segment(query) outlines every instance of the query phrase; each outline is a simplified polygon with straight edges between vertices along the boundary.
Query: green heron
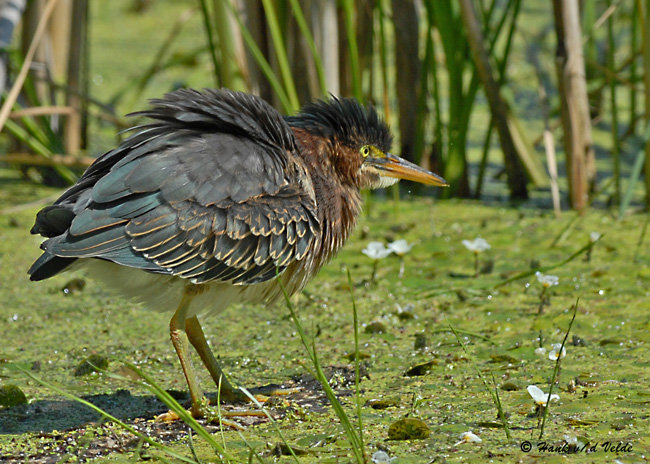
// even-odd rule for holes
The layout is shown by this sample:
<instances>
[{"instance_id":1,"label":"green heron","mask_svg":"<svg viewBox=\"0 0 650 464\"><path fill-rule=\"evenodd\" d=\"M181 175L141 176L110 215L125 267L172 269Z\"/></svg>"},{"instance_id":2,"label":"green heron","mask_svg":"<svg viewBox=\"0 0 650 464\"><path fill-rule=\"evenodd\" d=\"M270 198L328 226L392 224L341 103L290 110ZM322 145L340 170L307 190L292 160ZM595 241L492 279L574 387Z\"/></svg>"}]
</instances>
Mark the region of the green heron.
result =
<instances>
[{"instance_id":1,"label":"green heron","mask_svg":"<svg viewBox=\"0 0 650 464\"><path fill-rule=\"evenodd\" d=\"M364 107L353 99L331 98L306 105L296 116L284 117L259 97L223 89L199 91L182 89L152 101L152 109L138 113L151 121L131 129L135 132L116 148L98 158L54 204L39 211L32 232L47 237L41 246L44 251L28 271L35 282L83 264L90 274L130 298L144 302L151 309L174 312L170 322L171 338L188 384L194 415L201 415L205 400L190 362L188 341L192 344L227 401L241 398L228 381L207 344L198 315L219 313L235 302L271 304L283 295L276 274L289 294L297 293L343 245L354 226L361 209L361 189L387 187L402 178L440 187L448 184L442 178L390 153L391 132L372 107Z\"/></svg>"}]
</instances>

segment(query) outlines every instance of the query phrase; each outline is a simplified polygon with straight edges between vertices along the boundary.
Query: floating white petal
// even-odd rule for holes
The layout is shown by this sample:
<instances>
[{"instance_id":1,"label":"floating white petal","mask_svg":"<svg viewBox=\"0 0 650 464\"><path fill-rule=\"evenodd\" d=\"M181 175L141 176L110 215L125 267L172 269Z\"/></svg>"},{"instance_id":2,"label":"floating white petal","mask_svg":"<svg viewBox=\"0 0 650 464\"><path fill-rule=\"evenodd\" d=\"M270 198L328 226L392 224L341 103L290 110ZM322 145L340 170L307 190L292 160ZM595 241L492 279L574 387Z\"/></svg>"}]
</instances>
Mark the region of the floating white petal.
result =
<instances>
[{"instance_id":1,"label":"floating white petal","mask_svg":"<svg viewBox=\"0 0 650 464\"><path fill-rule=\"evenodd\" d=\"M388 256L392 251L384 246L383 242L373 241L374 242L369 242L366 248L362 250L365 255L374 260L382 259Z\"/></svg>"},{"instance_id":2,"label":"floating white petal","mask_svg":"<svg viewBox=\"0 0 650 464\"><path fill-rule=\"evenodd\" d=\"M378 451L377 451L373 454L371 459L373 463L378 464L384 464L389 463L396 459L396 457L390 458L388 454L385 452L380 450Z\"/></svg>"},{"instance_id":3,"label":"floating white petal","mask_svg":"<svg viewBox=\"0 0 650 464\"><path fill-rule=\"evenodd\" d=\"M472 241L466 240L462 240L462 244L470 251L475 253L479 253L491 248L488 242L484 238L478 237Z\"/></svg>"},{"instance_id":4,"label":"floating white petal","mask_svg":"<svg viewBox=\"0 0 650 464\"><path fill-rule=\"evenodd\" d=\"M562 344L557 343L559 344L553 344L551 348L552 348L549 354L549 359L552 360L557 360L559 355L560 359L565 357L566 355L566 350L562 345ZM560 354L560 350L561 348L561 352Z\"/></svg>"},{"instance_id":5,"label":"floating white petal","mask_svg":"<svg viewBox=\"0 0 650 464\"><path fill-rule=\"evenodd\" d=\"M553 275L545 275L538 271L535 274L537 278L537 279L544 287L548 287L556 285L560 284L559 283L559 279L557 276Z\"/></svg>"},{"instance_id":6,"label":"floating white petal","mask_svg":"<svg viewBox=\"0 0 650 464\"><path fill-rule=\"evenodd\" d=\"M400 239L395 241L388 244L388 248L397 255L402 256L409 252L414 245L408 243L405 239Z\"/></svg>"},{"instance_id":7,"label":"floating white petal","mask_svg":"<svg viewBox=\"0 0 650 464\"><path fill-rule=\"evenodd\" d=\"M544 393L541 389L534 385L527 386L527 390L535 402L535 403L540 405L545 406L548 401L558 400L560 399L559 395L555 394L549 395Z\"/></svg>"},{"instance_id":8,"label":"floating white petal","mask_svg":"<svg viewBox=\"0 0 650 464\"><path fill-rule=\"evenodd\" d=\"M461 433L460 438L461 439L457 444L456 442L455 446L465 443L478 443L482 442L482 439L476 435L471 431Z\"/></svg>"},{"instance_id":9,"label":"floating white petal","mask_svg":"<svg viewBox=\"0 0 650 464\"><path fill-rule=\"evenodd\" d=\"M578 440L576 436L570 435L566 435L565 433L564 438L565 442L569 445L572 445L577 446L578 442Z\"/></svg>"}]
</instances>

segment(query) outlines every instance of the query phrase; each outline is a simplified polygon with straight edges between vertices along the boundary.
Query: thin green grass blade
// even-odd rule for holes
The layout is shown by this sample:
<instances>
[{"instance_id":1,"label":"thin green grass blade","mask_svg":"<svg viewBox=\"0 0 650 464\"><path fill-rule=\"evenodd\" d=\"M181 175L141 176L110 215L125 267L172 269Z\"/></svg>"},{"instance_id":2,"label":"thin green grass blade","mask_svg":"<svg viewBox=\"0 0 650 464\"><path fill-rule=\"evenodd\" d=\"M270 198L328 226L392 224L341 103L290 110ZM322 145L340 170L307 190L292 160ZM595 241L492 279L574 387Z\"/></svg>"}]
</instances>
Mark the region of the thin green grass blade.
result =
<instances>
[{"instance_id":1,"label":"thin green grass blade","mask_svg":"<svg viewBox=\"0 0 650 464\"><path fill-rule=\"evenodd\" d=\"M494 126L493 123L493 119L491 116L489 125L483 143L481 160L480 160L477 178L473 194L473 198L479 199L481 196L484 178L487 166L487 162L489 153Z\"/></svg>"},{"instance_id":2,"label":"thin green grass blade","mask_svg":"<svg viewBox=\"0 0 650 464\"><path fill-rule=\"evenodd\" d=\"M587 244L571 255L567 258L555 264L541 267L522 272L512 277L506 279L495 285L494 288L498 288L511 282L534 275L537 271L545 273L562 266L584 253L591 248L602 239L603 235L601 235L598 239Z\"/></svg>"},{"instance_id":3,"label":"thin green grass blade","mask_svg":"<svg viewBox=\"0 0 650 464\"><path fill-rule=\"evenodd\" d=\"M436 98L437 115L436 126L445 130L436 141L441 149L440 155L444 162L443 169L443 175L451 185L451 189L446 189L441 193L447 197L461 190L467 175L466 152L467 124L471 113L475 95L478 88L478 80L475 73L467 85L466 70L469 63L467 59L468 53L468 44L466 40L459 40L459 31L462 31L462 25L456 3L449 0L427 0L425 4L430 25L437 29L444 53L444 62L447 73L447 96L442 98L438 88L439 82L436 72L437 66L432 67L431 72L434 78L434 94ZM441 120L442 108L447 108L447 118L446 123Z\"/></svg>"},{"instance_id":4,"label":"thin green grass blade","mask_svg":"<svg viewBox=\"0 0 650 464\"><path fill-rule=\"evenodd\" d=\"M36 153L46 158L50 159L53 153L48 147L44 145L35 137L31 135L23 128L10 119L5 122L4 128L19 140L25 143ZM54 165L53 168L65 181L71 184L76 183L77 177L68 167L60 165Z\"/></svg>"},{"instance_id":5,"label":"thin green grass blade","mask_svg":"<svg viewBox=\"0 0 650 464\"><path fill-rule=\"evenodd\" d=\"M14 137L31 148L37 154L49 159L53 153L63 153L63 144L60 136L50 128L50 119L44 115L40 117L25 117L19 118L22 126L11 119L7 119L3 127ZM33 106L40 106L45 104L40 102L32 79L28 77L24 82L22 90L26 95L27 102L33 102ZM71 184L75 182L77 177L72 170L65 166L57 165L51 166L63 180ZM22 66L22 56L16 53L10 55L13 60L17 61L19 66ZM22 106L18 103L14 103L12 110L20 110Z\"/></svg>"},{"instance_id":6,"label":"thin green grass blade","mask_svg":"<svg viewBox=\"0 0 650 464\"><path fill-rule=\"evenodd\" d=\"M496 346L496 343L489 337L473 332L458 329L454 329L440 328L441 329L432 330L431 333L440 333L455 332L455 333L473 337L478 338L491 344Z\"/></svg>"},{"instance_id":7,"label":"thin green grass blade","mask_svg":"<svg viewBox=\"0 0 650 464\"><path fill-rule=\"evenodd\" d=\"M214 438L212 434L199 424L197 420L184 408L166 391L149 376L139 369L134 364L127 362L122 362L145 381L137 383L150 391L164 403L168 407L178 415L180 419L188 425L212 447L215 451L228 460L235 460L227 452ZM111 372L110 375L116 375Z\"/></svg>"},{"instance_id":8,"label":"thin green grass blade","mask_svg":"<svg viewBox=\"0 0 650 464\"><path fill-rule=\"evenodd\" d=\"M518 118L510 110L507 115L507 124L509 129L519 157L531 180L537 187L546 187L549 183L549 178L544 168L540 159L537 155Z\"/></svg>"},{"instance_id":9,"label":"thin green grass blade","mask_svg":"<svg viewBox=\"0 0 650 464\"><path fill-rule=\"evenodd\" d=\"M558 244L562 242L569 236L579 220L583 217L577 212L572 219L566 224L566 226L561 229L554 239L549 248L555 248Z\"/></svg>"},{"instance_id":10,"label":"thin green grass blade","mask_svg":"<svg viewBox=\"0 0 650 464\"><path fill-rule=\"evenodd\" d=\"M250 451L249 460L252 464L252 457L255 457L260 464L264 464L264 462L262 458L261 457L249 443L245 437L241 432L242 431L238 431L238 433L243 442L247 445Z\"/></svg>"},{"instance_id":11,"label":"thin green grass blade","mask_svg":"<svg viewBox=\"0 0 650 464\"><path fill-rule=\"evenodd\" d=\"M142 453L142 449L145 442L142 438L140 438L133 453L133 457L128 461L134 463L138 461Z\"/></svg>"},{"instance_id":12,"label":"thin green grass blade","mask_svg":"<svg viewBox=\"0 0 650 464\"><path fill-rule=\"evenodd\" d=\"M390 127L391 123L391 110L389 93L388 64L387 52L388 48L388 40L386 36L384 2L380 1L377 5L379 30L379 63L381 79L382 97L384 109L384 120ZM396 184L390 187L393 198L394 209L396 217L399 217L400 207L400 198L399 185ZM367 217L370 217L371 211L371 202L372 196L369 192L364 201L369 206L365 210ZM424 102L426 99L422 99Z\"/></svg>"},{"instance_id":13,"label":"thin green grass blade","mask_svg":"<svg viewBox=\"0 0 650 464\"><path fill-rule=\"evenodd\" d=\"M382 96L384 107L384 117L387 124L391 125L391 118L389 93L388 89L389 85L388 72L388 41L386 33L385 20L386 15L384 11L384 0L380 0L378 4L379 41L379 61L382 85Z\"/></svg>"},{"instance_id":14,"label":"thin green grass blade","mask_svg":"<svg viewBox=\"0 0 650 464\"><path fill-rule=\"evenodd\" d=\"M555 380L558 374L560 366L561 357L562 356L558 355L551 380L548 395L548 400L545 405L543 419L540 432L539 439L541 440L544 432L544 428L548 414L549 406L551 402L550 400L554 385L555 385ZM576 317L580 298L577 298L575 305L573 307L573 315L566 332L560 348L558 353L562 353L563 350Z\"/></svg>"},{"instance_id":15,"label":"thin green grass blade","mask_svg":"<svg viewBox=\"0 0 650 464\"><path fill-rule=\"evenodd\" d=\"M219 88L219 80L218 76L219 62L214 40L214 34L212 28L212 22L207 4L207 0L199 0L204 28L206 34L209 54L213 65L213 74L215 85L215 87Z\"/></svg>"},{"instance_id":16,"label":"thin green grass blade","mask_svg":"<svg viewBox=\"0 0 650 464\"><path fill-rule=\"evenodd\" d=\"M645 159L645 146L650 142L650 120L646 126L643 137L644 144L637 154L630 176L628 185L619 207L619 211L618 215L620 220L623 217L631 202L637 182L639 181L643 170Z\"/></svg>"},{"instance_id":17,"label":"thin green grass blade","mask_svg":"<svg viewBox=\"0 0 650 464\"><path fill-rule=\"evenodd\" d=\"M313 58L318 78L321 93L323 97L327 95L328 91L323 64L322 58L319 53L309 26L308 25L298 0L289 0L292 11L299 28L309 47Z\"/></svg>"},{"instance_id":18,"label":"thin green grass blade","mask_svg":"<svg viewBox=\"0 0 650 464\"><path fill-rule=\"evenodd\" d=\"M280 28L278 18L274 7L270 0L262 0L269 30L276 54L277 59L284 85L284 88L291 104L291 111L292 113L298 110L300 105L296 88L290 66L286 48Z\"/></svg>"},{"instance_id":19,"label":"thin green grass blade","mask_svg":"<svg viewBox=\"0 0 650 464\"><path fill-rule=\"evenodd\" d=\"M153 55L153 59L149 65L143 72L139 74L135 82L129 82L126 87L125 91L129 90L133 91L128 104L130 107L134 106L142 100L142 94L154 78L158 75L161 70L165 69L165 62L169 53L172 49L174 43L177 39L182 31L183 27L187 22L196 12L192 9L188 9L178 17L164 40Z\"/></svg>"},{"instance_id":20,"label":"thin green grass blade","mask_svg":"<svg viewBox=\"0 0 650 464\"><path fill-rule=\"evenodd\" d=\"M647 229L650 222L650 215L646 215L646 218L642 227L641 234L640 232L639 238L637 241L637 251L636 255L639 256L640 252L640 248L643 244Z\"/></svg>"},{"instance_id":21,"label":"thin green grass blade","mask_svg":"<svg viewBox=\"0 0 650 464\"><path fill-rule=\"evenodd\" d=\"M640 17L639 12L639 2L633 2L633 8L630 17L631 24L630 29L630 49L634 54L638 50L639 28ZM637 114L637 88L634 84L629 90L629 124L628 133L633 135L636 131ZM637 61L636 59L632 59L629 66L629 82L636 83L641 81L638 71Z\"/></svg>"},{"instance_id":22,"label":"thin green grass blade","mask_svg":"<svg viewBox=\"0 0 650 464\"><path fill-rule=\"evenodd\" d=\"M286 445L295 461L299 464L299 460L293 449L289 444L277 423L270 413L266 410L263 406L248 390L242 387L238 387L265 415L271 422L275 430L278 434L285 445Z\"/></svg>"},{"instance_id":23,"label":"thin green grass blade","mask_svg":"<svg viewBox=\"0 0 650 464\"><path fill-rule=\"evenodd\" d=\"M224 4L231 4L230 0L218 0L213 2L213 18L211 22L214 24L215 31L218 38L218 43L221 60L218 67L215 71L219 73L219 78L222 86L235 90L244 90L245 86L241 78L242 74L239 61L236 56L236 48L235 36L228 13L228 6Z\"/></svg>"},{"instance_id":24,"label":"thin green grass blade","mask_svg":"<svg viewBox=\"0 0 650 464\"><path fill-rule=\"evenodd\" d=\"M12 135L22 142L26 144L38 154L48 158L52 156L53 152L43 143L41 139L34 134L29 133L22 127L9 118L5 124L6 130L12 133Z\"/></svg>"},{"instance_id":25,"label":"thin green grass blade","mask_svg":"<svg viewBox=\"0 0 650 464\"><path fill-rule=\"evenodd\" d=\"M610 72L606 74L609 86L610 106L612 149L611 153L613 166L614 187L614 194L613 203L620 206L621 194L620 144L618 108L617 97L616 65L615 61L616 45L614 37L614 20L615 10L607 19L607 39L608 43L607 52L607 66ZM607 0L608 7L612 8L612 0Z\"/></svg>"},{"instance_id":26,"label":"thin green grass blade","mask_svg":"<svg viewBox=\"0 0 650 464\"><path fill-rule=\"evenodd\" d=\"M342 406L330 385L320 365L316 352L315 344L310 345L307 336L304 331L284 286L278 273L276 277L281 289L295 326L303 344L305 347L315 369L316 376L342 425L350 443L356 460L360 464L365 464L364 454L362 447L362 440L357 434Z\"/></svg>"},{"instance_id":27,"label":"thin green grass blade","mask_svg":"<svg viewBox=\"0 0 650 464\"><path fill-rule=\"evenodd\" d=\"M53 153L62 152L62 147L60 141L54 140L55 136L49 128L49 121L42 117L35 118L29 117L23 117L19 118L21 126L19 126L23 133L16 132L13 128L16 124L12 118L7 121L12 123L12 131L15 137L35 150L37 146L43 148L37 152L45 156ZM13 109L14 111L22 109L18 105L14 105ZM22 139L22 134L26 134L27 140Z\"/></svg>"},{"instance_id":28,"label":"thin green grass blade","mask_svg":"<svg viewBox=\"0 0 650 464\"><path fill-rule=\"evenodd\" d=\"M449 321L449 325L463 351L469 359L479 378L480 378L498 410L498 414L502 422L506 436L510 441L511 437L509 428L497 393L496 393L496 385L495 387L495 391L492 391L477 365L474 362L471 355L469 354L460 337L451 323Z\"/></svg>"},{"instance_id":29,"label":"thin green grass blade","mask_svg":"<svg viewBox=\"0 0 650 464\"><path fill-rule=\"evenodd\" d=\"M222 443L223 450L227 450L225 434L224 433L222 416L221 407L221 391L222 381L223 375L219 379L217 394L217 402L216 404L217 408L217 412L219 427L219 432L221 437Z\"/></svg>"},{"instance_id":30,"label":"thin green grass blade","mask_svg":"<svg viewBox=\"0 0 650 464\"><path fill-rule=\"evenodd\" d=\"M420 98L418 102L415 139L414 148L414 157L417 164L421 161L424 149L425 139L425 128L427 117L429 113L427 106L428 98ZM425 96L429 94L429 81L428 77L430 70L434 65L433 44L432 31L428 30L425 36L425 52L421 67L420 78L420 95Z\"/></svg>"},{"instance_id":31,"label":"thin green grass blade","mask_svg":"<svg viewBox=\"0 0 650 464\"><path fill-rule=\"evenodd\" d=\"M363 437L363 427L361 405L360 380L359 337L358 326L359 328L357 309L353 290L354 288L349 268L347 274L353 313L354 338L355 344L355 390L357 410L358 426L358 431L363 458L367 461L365 453L365 449Z\"/></svg>"},{"instance_id":32,"label":"thin green grass blade","mask_svg":"<svg viewBox=\"0 0 650 464\"><path fill-rule=\"evenodd\" d=\"M537 271L545 273L560 267L568 263L589 250L605 236L601 235L598 239L587 244L563 260L554 264L533 269L521 272L513 276L495 284L488 282L475 286L472 288L462 287L465 291L478 293L488 290L495 289L517 280L533 276ZM457 288L445 287L423 292L418 296L421 298L427 298L438 295L455 292ZM477 336L476 334L467 333L470 335Z\"/></svg>"},{"instance_id":33,"label":"thin green grass blade","mask_svg":"<svg viewBox=\"0 0 650 464\"><path fill-rule=\"evenodd\" d=\"M42 116L21 118L21 122L28 134L37 138L43 145L47 146L51 153L63 153L63 142L60 135L52 129L50 116ZM49 102L42 100L39 92L36 87L36 80L28 75L23 84L21 91L25 95L26 107L30 107L47 106ZM20 53L17 52L9 54L19 69L24 63L24 58ZM15 102L11 110L17 110L21 108L20 102Z\"/></svg>"},{"instance_id":34,"label":"thin green grass blade","mask_svg":"<svg viewBox=\"0 0 650 464\"><path fill-rule=\"evenodd\" d=\"M504 425L505 432L508 439L512 439L509 428L507 424L507 420L504 413L500 397L498 391L498 387L495 376L493 372L491 372L492 381L493 381L494 392L494 396L498 413L500 419Z\"/></svg>"},{"instance_id":35,"label":"thin green grass blade","mask_svg":"<svg viewBox=\"0 0 650 464\"><path fill-rule=\"evenodd\" d=\"M297 96L295 99L295 104L292 100L268 62L243 22L239 14L229 2L225 2L229 7L239 26L243 38L253 57L281 102L285 112L293 114L298 110Z\"/></svg>"},{"instance_id":36,"label":"thin green grass blade","mask_svg":"<svg viewBox=\"0 0 650 464\"><path fill-rule=\"evenodd\" d=\"M317 374L317 378L321 384L336 414L344 428L349 441L350 441L357 463L362 464L366 463L363 453L361 439L357 434L352 424L330 385L321 366L316 350L315 342L312 339L312 351L314 354L314 364ZM297 318L294 322L298 326Z\"/></svg>"},{"instance_id":37,"label":"thin green grass blade","mask_svg":"<svg viewBox=\"0 0 650 464\"><path fill-rule=\"evenodd\" d=\"M361 85L361 76L359 60L359 54L356 36L356 32L354 20L354 12L355 4L354 0L341 0L339 3L342 7L348 46L352 79L352 87L353 96L359 100L363 100L363 95Z\"/></svg>"},{"instance_id":38,"label":"thin green grass blade","mask_svg":"<svg viewBox=\"0 0 650 464\"><path fill-rule=\"evenodd\" d=\"M203 464L199 457L198 456L195 449L191 431L189 431L188 436L188 438L190 450L195 461L199 464Z\"/></svg>"},{"instance_id":39,"label":"thin green grass blade","mask_svg":"<svg viewBox=\"0 0 650 464\"><path fill-rule=\"evenodd\" d=\"M438 29L445 55L450 59L445 63L448 69L450 79L459 76L459 72L457 67L456 52L460 45L458 40L458 29L455 27L459 25L458 18L454 18L453 3L449 0L427 0L425 3L429 15L430 23Z\"/></svg>"}]
</instances>

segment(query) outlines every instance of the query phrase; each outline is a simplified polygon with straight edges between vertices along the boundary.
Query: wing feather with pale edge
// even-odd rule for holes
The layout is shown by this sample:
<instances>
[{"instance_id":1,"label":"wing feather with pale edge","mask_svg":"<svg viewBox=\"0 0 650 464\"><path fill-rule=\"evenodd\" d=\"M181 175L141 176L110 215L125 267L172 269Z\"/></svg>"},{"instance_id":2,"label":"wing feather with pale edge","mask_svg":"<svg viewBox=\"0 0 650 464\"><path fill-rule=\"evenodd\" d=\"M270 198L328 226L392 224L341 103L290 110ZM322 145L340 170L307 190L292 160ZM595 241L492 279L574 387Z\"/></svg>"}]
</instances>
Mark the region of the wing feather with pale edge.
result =
<instances>
[{"instance_id":1,"label":"wing feather with pale edge","mask_svg":"<svg viewBox=\"0 0 650 464\"><path fill-rule=\"evenodd\" d=\"M154 121L136 128L136 132L117 148L98 159L74 186L67 190L56 203L40 212L32 231L50 238L43 243L44 253L29 271L34 281L46 278L62 270L76 258L98 258L149 271L187 278L199 283L217 280L247 284L273 279L277 266L281 271L294 261L301 260L317 245L320 230L311 180L296 153L296 145L291 130L280 114L259 98L225 90L190 91L179 90L153 102L153 109L140 113Z\"/></svg>"}]
</instances>

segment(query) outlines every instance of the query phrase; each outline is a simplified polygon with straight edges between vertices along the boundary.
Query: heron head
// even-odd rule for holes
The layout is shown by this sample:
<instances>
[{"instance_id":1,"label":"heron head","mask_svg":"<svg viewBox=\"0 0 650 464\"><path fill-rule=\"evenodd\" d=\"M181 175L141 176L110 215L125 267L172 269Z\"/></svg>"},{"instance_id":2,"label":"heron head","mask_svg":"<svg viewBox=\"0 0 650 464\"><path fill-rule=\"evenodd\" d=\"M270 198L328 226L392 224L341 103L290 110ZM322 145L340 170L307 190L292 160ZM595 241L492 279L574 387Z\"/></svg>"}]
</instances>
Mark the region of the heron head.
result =
<instances>
[{"instance_id":1,"label":"heron head","mask_svg":"<svg viewBox=\"0 0 650 464\"><path fill-rule=\"evenodd\" d=\"M297 116L286 118L290 124L307 130L311 135L323 140L329 160L342 183L353 185L359 189L371 189L387 187L402 179L409 180L435 186L448 186L447 182L441 177L397 156L390 153L393 137L388 126L379 116L373 106L364 106L353 98L339 98L331 96L329 100L322 100L306 105Z\"/></svg>"}]
</instances>

